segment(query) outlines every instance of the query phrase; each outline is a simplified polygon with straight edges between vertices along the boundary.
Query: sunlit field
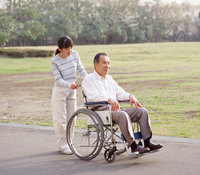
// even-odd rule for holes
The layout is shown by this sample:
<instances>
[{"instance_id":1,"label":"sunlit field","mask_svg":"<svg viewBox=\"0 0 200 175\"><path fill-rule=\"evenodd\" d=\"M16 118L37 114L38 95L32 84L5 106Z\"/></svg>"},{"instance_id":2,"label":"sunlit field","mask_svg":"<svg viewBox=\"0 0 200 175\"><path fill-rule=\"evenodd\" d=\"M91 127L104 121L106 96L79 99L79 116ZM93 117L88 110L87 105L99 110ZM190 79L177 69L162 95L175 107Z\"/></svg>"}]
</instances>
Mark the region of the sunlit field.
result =
<instances>
[{"instance_id":1,"label":"sunlit field","mask_svg":"<svg viewBox=\"0 0 200 175\"><path fill-rule=\"evenodd\" d=\"M112 45L95 45L75 46L74 49L77 50L86 69L89 73L93 71L93 59L95 55L100 52L104 52L107 53L110 59L111 65L110 73L117 82L126 90L135 95L142 105L144 107L148 109L151 117L151 123L154 134L160 135L177 136L195 138L200 138L200 48L200 43L196 43L160 43L138 44ZM50 62L51 58L10 58L0 55L0 74L10 74L34 72L52 72ZM40 49L55 50L57 46L50 46L48 47L25 47L28 48L35 48Z\"/></svg>"}]
</instances>

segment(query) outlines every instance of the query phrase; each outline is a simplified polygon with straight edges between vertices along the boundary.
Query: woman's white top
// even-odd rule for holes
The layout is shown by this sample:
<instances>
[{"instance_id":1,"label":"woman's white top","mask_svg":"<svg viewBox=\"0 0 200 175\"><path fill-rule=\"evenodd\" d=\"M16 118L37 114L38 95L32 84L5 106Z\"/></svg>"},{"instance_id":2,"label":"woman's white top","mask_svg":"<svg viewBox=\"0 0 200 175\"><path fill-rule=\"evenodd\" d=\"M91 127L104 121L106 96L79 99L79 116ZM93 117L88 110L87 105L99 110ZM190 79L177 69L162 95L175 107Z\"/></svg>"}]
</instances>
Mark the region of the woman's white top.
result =
<instances>
[{"instance_id":1,"label":"woman's white top","mask_svg":"<svg viewBox=\"0 0 200 175\"><path fill-rule=\"evenodd\" d=\"M73 50L70 56L65 58L62 58L58 55L60 54L55 55L51 60L51 64L55 78L55 86L64 87L70 88L71 84L75 82L76 80L76 76L77 70L79 74L83 79L86 77L87 73L85 70L85 69L77 52L78 51Z\"/></svg>"}]
</instances>

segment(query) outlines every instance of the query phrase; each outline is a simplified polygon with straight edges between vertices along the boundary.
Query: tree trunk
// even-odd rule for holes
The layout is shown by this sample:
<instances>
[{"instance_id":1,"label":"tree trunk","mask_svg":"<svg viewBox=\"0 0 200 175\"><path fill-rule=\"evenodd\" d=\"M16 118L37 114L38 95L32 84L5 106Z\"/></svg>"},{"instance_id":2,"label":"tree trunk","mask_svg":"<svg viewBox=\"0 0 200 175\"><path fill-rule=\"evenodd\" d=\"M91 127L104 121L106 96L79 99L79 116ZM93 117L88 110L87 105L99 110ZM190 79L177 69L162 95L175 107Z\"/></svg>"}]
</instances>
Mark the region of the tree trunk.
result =
<instances>
[{"instance_id":1,"label":"tree trunk","mask_svg":"<svg viewBox=\"0 0 200 175\"><path fill-rule=\"evenodd\" d=\"M27 42L27 37L25 37L24 40L24 46L26 46Z\"/></svg>"},{"instance_id":2,"label":"tree trunk","mask_svg":"<svg viewBox=\"0 0 200 175\"><path fill-rule=\"evenodd\" d=\"M199 37L199 42L200 40L200 26L198 29Z\"/></svg>"},{"instance_id":3,"label":"tree trunk","mask_svg":"<svg viewBox=\"0 0 200 175\"><path fill-rule=\"evenodd\" d=\"M24 46L22 44L21 37L19 37L20 46Z\"/></svg>"}]
</instances>

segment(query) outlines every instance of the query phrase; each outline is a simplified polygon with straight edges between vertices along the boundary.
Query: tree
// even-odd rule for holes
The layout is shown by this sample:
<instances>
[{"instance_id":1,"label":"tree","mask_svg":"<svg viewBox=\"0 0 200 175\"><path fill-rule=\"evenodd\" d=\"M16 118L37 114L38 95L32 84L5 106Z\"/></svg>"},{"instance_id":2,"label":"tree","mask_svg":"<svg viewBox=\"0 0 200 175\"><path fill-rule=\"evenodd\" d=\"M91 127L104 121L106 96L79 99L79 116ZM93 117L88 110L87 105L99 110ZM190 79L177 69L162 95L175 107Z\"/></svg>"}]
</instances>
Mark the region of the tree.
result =
<instances>
[{"instance_id":1,"label":"tree","mask_svg":"<svg viewBox=\"0 0 200 175\"><path fill-rule=\"evenodd\" d=\"M1 13L0 16L0 43L1 47L3 47L5 43L9 41L11 37L11 33L13 32L14 28L14 22L13 18L7 15Z\"/></svg>"},{"instance_id":2,"label":"tree","mask_svg":"<svg viewBox=\"0 0 200 175\"><path fill-rule=\"evenodd\" d=\"M171 37L174 42L178 41L179 38L183 31L183 20L182 16L183 12L181 8L181 5L176 3L177 2L171 2L173 3L169 3L165 4L166 13L163 15L165 15L165 19L167 23L167 33L168 37Z\"/></svg>"},{"instance_id":3,"label":"tree","mask_svg":"<svg viewBox=\"0 0 200 175\"><path fill-rule=\"evenodd\" d=\"M198 41L200 41L200 13L199 11L199 16L194 16L193 19L193 23L196 28L197 28L198 34Z\"/></svg>"},{"instance_id":4,"label":"tree","mask_svg":"<svg viewBox=\"0 0 200 175\"><path fill-rule=\"evenodd\" d=\"M88 44L93 43L99 44L104 43L104 42L106 38L107 24L103 19L102 15L101 10L98 9L98 7L91 3L88 3L87 6L87 10L84 10L82 14L82 23L83 29L82 33L80 37L83 41L85 38L85 44L88 43Z\"/></svg>"},{"instance_id":5,"label":"tree","mask_svg":"<svg viewBox=\"0 0 200 175\"><path fill-rule=\"evenodd\" d=\"M138 7L138 19L137 17L138 27L139 25L137 32L141 36L140 41L147 42L159 42L166 39L167 37L167 23L166 16L167 10L165 9L165 5L159 0L155 0L150 2L148 2L148 1L142 4Z\"/></svg>"},{"instance_id":6,"label":"tree","mask_svg":"<svg viewBox=\"0 0 200 175\"><path fill-rule=\"evenodd\" d=\"M68 35L74 40L76 44L92 44L127 43L154 42L159 42L167 39L175 42L180 40L189 41L200 40L200 20L198 17L199 7L195 6L188 2L183 4L171 3L165 3L160 0L145 1L143 3L139 0L72 0L4 0L3 5L1 8L0 25L1 44L10 41L6 44L15 45L23 45L32 44L41 45L51 37L52 44L56 44L58 38L63 35Z\"/></svg>"},{"instance_id":7,"label":"tree","mask_svg":"<svg viewBox=\"0 0 200 175\"><path fill-rule=\"evenodd\" d=\"M7 3L8 3L7 10L8 15L10 15L13 17L14 21L14 30L12 33L12 39L14 40L19 39L19 42L21 46L24 45L25 47L27 39L29 38L33 40L37 39L38 36L42 35L46 32L45 25L40 22L39 20L41 16L41 14L38 8L37 9L37 4L34 4L34 0L33 1L29 0L29 1L24 0L16 1L8 0Z\"/></svg>"},{"instance_id":8,"label":"tree","mask_svg":"<svg viewBox=\"0 0 200 175\"><path fill-rule=\"evenodd\" d=\"M106 43L124 43L128 41L129 35L127 35L127 31L129 34L133 34L131 32L133 28L136 24L135 20L136 12L137 1L131 0L126 0L122 1L116 0L102 0L98 2L100 4L98 8L102 18L105 23L107 23L107 29L105 34L106 38ZM132 37L131 35L130 38Z\"/></svg>"},{"instance_id":9,"label":"tree","mask_svg":"<svg viewBox=\"0 0 200 175\"><path fill-rule=\"evenodd\" d=\"M78 4L74 5L75 1L65 0L67 1L59 1L51 2L51 6L49 6L49 8L47 12L43 17L44 24L45 24L48 31L46 34L46 37L50 37L49 36L57 39L61 37L60 36L64 35L68 35L72 38L75 39L79 36L77 35L82 32L82 26L81 22L78 18L76 11L80 9L75 10L77 9L75 8L79 8L80 5Z\"/></svg>"},{"instance_id":10,"label":"tree","mask_svg":"<svg viewBox=\"0 0 200 175\"><path fill-rule=\"evenodd\" d=\"M150 42L152 40L153 36L153 25L152 20L155 18L153 17L152 16L152 2L147 2L139 6L138 7L138 18L137 16L138 29L137 27L134 33L135 37L135 41L133 42Z\"/></svg>"},{"instance_id":11,"label":"tree","mask_svg":"<svg viewBox=\"0 0 200 175\"><path fill-rule=\"evenodd\" d=\"M191 19L192 17L192 23L196 29L197 31L197 39L196 37L197 41L200 41L200 13L199 8L200 10L200 5L196 5L198 6L192 6L191 13L192 11Z\"/></svg>"},{"instance_id":12,"label":"tree","mask_svg":"<svg viewBox=\"0 0 200 175\"><path fill-rule=\"evenodd\" d=\"M184 36L184 41L188 41L190 40L189 36L190 32L189 29L191 25L192 21L191 22L192 16L192 7L191 3L187 2L183 3L182 4L183 12L184 12L183 15L183 23L184 27L183 30L184 28L183 32Z\"/></svg>"}]
</instances>

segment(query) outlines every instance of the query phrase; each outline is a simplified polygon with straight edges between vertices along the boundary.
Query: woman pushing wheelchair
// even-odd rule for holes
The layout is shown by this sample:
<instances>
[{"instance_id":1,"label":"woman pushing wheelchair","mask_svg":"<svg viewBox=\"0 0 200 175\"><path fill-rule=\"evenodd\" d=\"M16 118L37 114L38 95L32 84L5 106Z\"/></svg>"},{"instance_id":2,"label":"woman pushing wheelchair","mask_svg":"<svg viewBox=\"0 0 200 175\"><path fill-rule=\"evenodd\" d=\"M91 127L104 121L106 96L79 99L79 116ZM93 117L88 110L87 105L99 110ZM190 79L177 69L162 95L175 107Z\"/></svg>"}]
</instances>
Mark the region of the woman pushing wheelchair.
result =
<instances>
[{"instance_id":1,"label":"woman pushing wheelchair","mask_svg":"<svg viewBox=\"0 0 200 175\"><path fill-rule=\"evenodd\" d=\"M76 109L76 90L79 86L75 83L77 70L79 74L84 80L87 74L79 56L77 52L73 48L74 44L72 39L67 36L63 36L57 41L58 48L55 53L55 55L51 61L52 70L55 77L55 81L52 93L51 106L55 132L57 140L58 145L58 149L64 154L73 154L69 147L67 143L66 136L66 127L69 120L72 115Z\"/></svg>"}]
</instances>

